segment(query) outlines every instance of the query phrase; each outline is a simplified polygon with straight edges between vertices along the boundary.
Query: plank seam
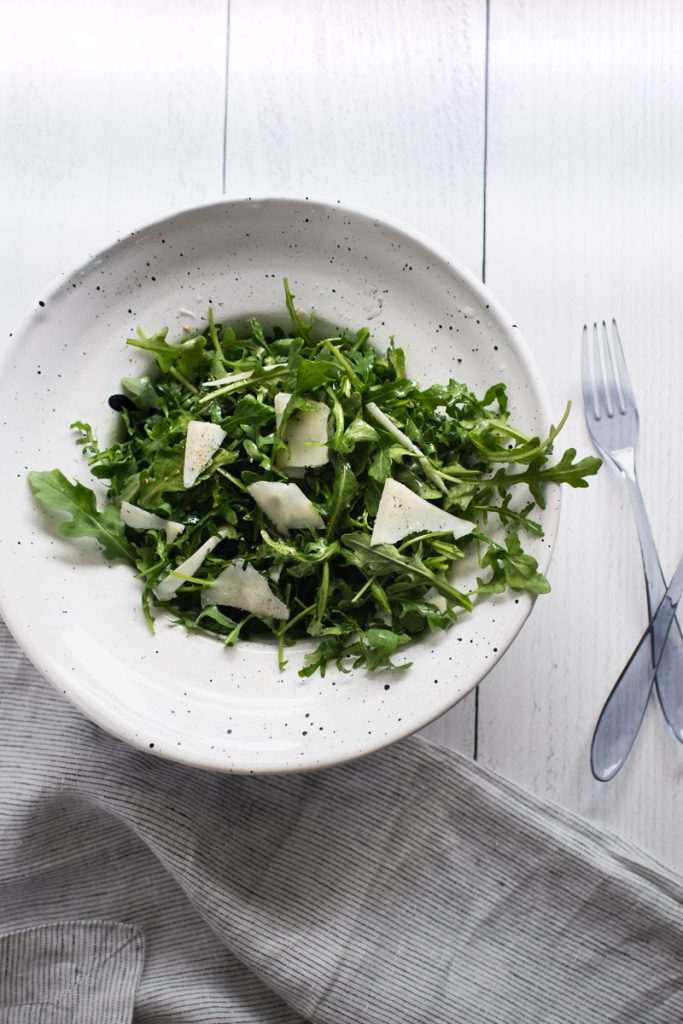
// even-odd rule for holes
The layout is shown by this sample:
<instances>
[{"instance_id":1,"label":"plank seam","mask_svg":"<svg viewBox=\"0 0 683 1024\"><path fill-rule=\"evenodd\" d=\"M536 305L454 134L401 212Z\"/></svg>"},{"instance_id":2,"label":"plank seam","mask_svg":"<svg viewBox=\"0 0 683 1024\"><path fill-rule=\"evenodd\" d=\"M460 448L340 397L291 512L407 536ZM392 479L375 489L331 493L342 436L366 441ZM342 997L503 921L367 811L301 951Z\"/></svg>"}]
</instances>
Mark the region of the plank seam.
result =
<instances>
[{"instance_id":1,"label":"plank seam","mask_svg":"<svg viewBox=\"0 0 683 1024\"><path fill-rule=\"evenodd\" d=\"M483 235L482 246L482 281L486 283L487 257L487 188L488 154L489 110L489 64L490 42L490 6L491 0L486 0L485 43L484 102L484 134L483 157L483 198L482 231Z\"/></svg>"},{"instance_id":2,"label":"plank seam","mask_svg":"<svg viewBox=\"0 0 683 1024\"><path fill-rule=\"evenodd\" d=\"M226 194L227 176L227 141L228 119L228 95L229 73L230 31L231 5L231 0L227 0L226 7L226 41L225 64L224 97L223 130L222 176L222 193Z\"/></svg>"},{"instance_id":3,"label":"plank seam","mask_svg":"<svg viewBox=\"0 0 683 1024\"><path fill-rule=\"evenodd\" d=\"M484 111L483 178L482 227L482 266L481 271L482 281L486 283L487 237L487 176L488 154L489 106L489 55L490 33L490 6L491 0L486 0L485 39L484 94ZM474 697L474 730L473 759L477 762L479 753L479 727L480 721L479 710L480 693L479 686L476 686Z\"/></svg>"}]
</instances>

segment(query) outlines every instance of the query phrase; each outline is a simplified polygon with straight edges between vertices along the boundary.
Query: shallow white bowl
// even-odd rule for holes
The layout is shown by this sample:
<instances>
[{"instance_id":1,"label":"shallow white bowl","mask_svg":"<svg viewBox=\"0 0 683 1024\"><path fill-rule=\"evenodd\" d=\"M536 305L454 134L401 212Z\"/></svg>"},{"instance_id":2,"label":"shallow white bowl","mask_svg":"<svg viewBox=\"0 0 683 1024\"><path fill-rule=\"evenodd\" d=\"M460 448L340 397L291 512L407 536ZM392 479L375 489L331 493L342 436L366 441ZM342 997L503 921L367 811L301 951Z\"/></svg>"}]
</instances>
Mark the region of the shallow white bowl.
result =
<instances>
[{"instance_id":1,"label":"shallow white bowl","mask_svg":"<svg viewBox=\"0 0 683 1024\"><path fill-rule=\"evenodd\" d=\"M105 438L116 421L106 402L124 375L136 374L149 364L145 354L124 345L139 323L150 332L165 324L179 337L193 310L202 323L210 300L225 323L252 314L284 325L282 279L286 274L300 306L316 308L318 318L336 328L370 326L376 343L383 348L392 334L406 350L408 371L425 385L455 377L478 389L500 380L508 382L514 423L532 434L548 429L548 403L533 363L511 320L482 285L445 252L397 226L361 210L299 199L220 200L139 229L45 289L13 340L0 375L0 406L3 411L4 500L0 504L0 607L13 633L37 668L85 714L116 737L167 758L214 770L267 773L314 769L347 761L407 736L448 710L483 678L513 640L533 606L529 596L511 594L484 601L451 630L408 648L414 666L406 673L337 672L303 681L296 675L304 654L301 646L291 649L287 671L279 674L273 646L247 642L229 650L210 638L191 635L162 618L152 638L141 616L138 586L127 566L106 564L94 542L67 542L34 506L26 480L27 470L59 468L93 487L93 481L67 427L75 419L86 420ZM558 523L559 497L555 487L542 514L545 539L526 545L546 568Z\"/></svg>"}]
</instances>

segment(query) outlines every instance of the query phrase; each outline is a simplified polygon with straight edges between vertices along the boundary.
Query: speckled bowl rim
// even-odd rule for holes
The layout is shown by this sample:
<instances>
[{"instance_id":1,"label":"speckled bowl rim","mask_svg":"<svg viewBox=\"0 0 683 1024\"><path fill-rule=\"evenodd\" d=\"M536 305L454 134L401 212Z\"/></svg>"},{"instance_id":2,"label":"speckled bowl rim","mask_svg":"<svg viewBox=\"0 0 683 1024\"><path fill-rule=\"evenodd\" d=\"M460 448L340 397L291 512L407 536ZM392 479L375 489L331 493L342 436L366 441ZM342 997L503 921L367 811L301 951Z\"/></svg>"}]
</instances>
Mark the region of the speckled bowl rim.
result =
<instances>
[{"instance_id":1,"label":"speckled bowl rim","mask_svg":"<svg viewBox=\"0 0 683 1024\"><path fill-rule=\"evenodd\" d=\"M119 236L113 241L54 277L41 291L10 336L10 341L0 359L0 374L9 372L13 355L38 308L45 306L60 290L66 281L78 276L96 261L107 257L121 244L143 233L154 231L175 218L238 204L277 203L304 203L376 222L424 248L449 267L503 325L506 338L518 359L533 390L542 423L547 430L551 423L550 401L534 357L522 335L508 326L515 321L484 283L445 248L397 218L363 205L292 193L244 195L225 195L216 199L174 209ZM0 576L0 613L16 641L41 674L83 714L114 737L149 755L200 769L230 774L253 774L276 775L317 771L354 761L388 747L416 733L444 715L476 688L516 639L535 605L536 595L529 595L527 607L516 630L505 642L501 640L497 660L474 675L469 687L435 713L419 714L408 724L389 738L382 738L354 751L320 758L314 765L283 764L279 767L260 768L258 764L227 764L218 757L194 756L184 751L178 754L152 751L124 717L109 714L106 709L71 695L69 674L54 666L51 673L38 666L31 653L37 645L22 619L13 615L11 589ZM543 556L539 561L539 570L546 572L551 561L559 525L561 497L560 487L553 486L552 501L547 501Z\"/></svg>"}]
</instances>

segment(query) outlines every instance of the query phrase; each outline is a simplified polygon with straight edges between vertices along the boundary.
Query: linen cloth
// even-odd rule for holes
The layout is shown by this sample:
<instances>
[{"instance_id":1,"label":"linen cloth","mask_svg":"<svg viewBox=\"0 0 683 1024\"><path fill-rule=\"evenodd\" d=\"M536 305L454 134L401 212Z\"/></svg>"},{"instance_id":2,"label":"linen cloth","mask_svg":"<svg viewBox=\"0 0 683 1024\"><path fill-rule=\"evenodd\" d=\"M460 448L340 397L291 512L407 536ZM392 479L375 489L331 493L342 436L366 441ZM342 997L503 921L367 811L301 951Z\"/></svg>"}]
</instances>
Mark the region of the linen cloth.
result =
<instances>
[{"instance_id":1,"label":"linen cloth","mask_svg":"<svg viewBox=\"0 0 683 1024\"><path fill-rule=\"evenodd\" d=\"M35 672L2 627L0 642L0 1024L123 1024L127 1021L286 1024L307 1020L327 1024L487 1024L639 1024L678 1024L683 1018L683 890L679 880L615 839L533 798L456 754L415 738L355 763L315 774L280 777L223 776L181 767L135 751L91 725Z\"/></svg>"}]
</instances>

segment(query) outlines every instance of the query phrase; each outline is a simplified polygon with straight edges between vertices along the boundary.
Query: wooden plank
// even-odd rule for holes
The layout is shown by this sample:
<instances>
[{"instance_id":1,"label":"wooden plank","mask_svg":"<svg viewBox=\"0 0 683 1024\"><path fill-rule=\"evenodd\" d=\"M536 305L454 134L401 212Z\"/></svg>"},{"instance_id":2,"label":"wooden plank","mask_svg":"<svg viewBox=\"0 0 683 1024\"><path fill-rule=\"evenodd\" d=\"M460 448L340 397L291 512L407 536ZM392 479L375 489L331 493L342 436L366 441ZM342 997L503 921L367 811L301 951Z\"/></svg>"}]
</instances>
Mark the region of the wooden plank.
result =
<instances>
[{"instance_id":1,"label":"wooden plank","mask_svg":"<svg viewBox=\"0 0 683 1024\"><path fill-rule=\"evenodd\" d=\"M228 103L227 190L235 195L274 192L310 194L374 207L400 219L443 244L478 273L481 265L485 8L482 0L395 0L390 5L379 0L293 0L285 5L276 0L260 0L257 18L251 0L232 0Z\"/></svg>"},{"instance_id":2,"label":"wooden plank","mask_svg":"<svg viewBox=\"0 0 683 1024\"><path fill-rule=\"evenodd\" d=\"M671 572L680 553L683 476L680 469L680 384L683 379L683 307L679 298L683 261L680 229L683 206L683 86L680 54L683 41L683 7L673 2L562 0L521 0L515 3L491 3L488 180L487 280L528 338L549 388L557 417L570 396L576 405L561 444L591 452L580 403L579 346L581 324L596 317L618 317L641 411L640 476L665 568ZM683 750L668 733L657 708L652 704L631 762L615 782L603 787L590 777L588 754L594 722L613 682L645 623L645 602L636 531L619 480L606 468L588 491L567 493L551 576L553 595L540 600L520 639L480 689L479 752L483 762L525 786L612 829L679 870L683 869Z\"/></svg>"},{"instance_id":3,"label":"wooden plank","mask_svg":"<svg viewBox=\"0 0 683 1024\"><path fill-rule=\"evenodd\" d=\"M481 269L485 8L484 1L400 0L388 4L375 0L293 0L285 5L276 0L260 0L257 18L251 0L231 0L226 166L226 189L232 195L295 194L334 199L369 206L401 220L441 243L477 272ZM474 704L471 696L426 732L437 741L471 752L473 748Z\"/></svg>"},{"instance_id":4,"label":"wooden plank","mask_svg":"<svg viewBox=\"0 0 683 1024\"><path fill-rule=\"evenodd\" d=\"M108 0L94 5L82 0L67 0L58 4L30 0L7 9L3 18L3 59L0 65L0 122L3 126L3 142L0 152L0 177L3 183L0 228L5 245L2 318L8 332L47 280L123 233L178 206L190 204L221 193L227 28L227 0L199 0L170 7L161 0L138 4L131 0Z\"/></svg>"}]
</instances>

